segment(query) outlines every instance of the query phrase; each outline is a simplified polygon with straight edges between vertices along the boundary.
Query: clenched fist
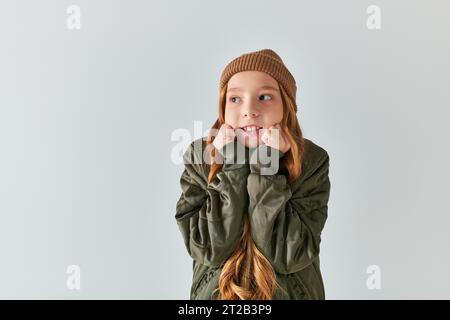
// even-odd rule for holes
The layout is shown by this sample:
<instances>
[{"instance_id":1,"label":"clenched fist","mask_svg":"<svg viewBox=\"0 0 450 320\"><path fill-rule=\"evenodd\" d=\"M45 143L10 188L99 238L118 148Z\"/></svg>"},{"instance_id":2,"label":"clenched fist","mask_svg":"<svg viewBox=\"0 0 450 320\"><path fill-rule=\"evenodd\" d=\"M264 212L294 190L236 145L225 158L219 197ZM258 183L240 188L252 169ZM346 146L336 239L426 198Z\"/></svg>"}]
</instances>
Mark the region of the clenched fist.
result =
<instances>
[{"instance_id":1,"label":"clenched fist","mask_svg":"<svg viewBox=\"0 0 450 320\"><path fill-rule=\"evenodd\" d=\"M288 140L286 138L280 124L276 124L272 126L271 126L267 129L265 129L261 137L262 140L265 145L272 147L281 151L285 153L290 149L290 145Z\"/></svg>"},{"instance_id":2,"label":"clenched fist","mask_svg":"<svg viewBox=\"0 0 450 320\"><path fill-rule=\"evenodd\" d=\"M213 142L214 147L219 150L226 144L235 140L236 135L234 131L233 127L232 127L226 123L222 124Z\"/></svg>"}]
</instances>

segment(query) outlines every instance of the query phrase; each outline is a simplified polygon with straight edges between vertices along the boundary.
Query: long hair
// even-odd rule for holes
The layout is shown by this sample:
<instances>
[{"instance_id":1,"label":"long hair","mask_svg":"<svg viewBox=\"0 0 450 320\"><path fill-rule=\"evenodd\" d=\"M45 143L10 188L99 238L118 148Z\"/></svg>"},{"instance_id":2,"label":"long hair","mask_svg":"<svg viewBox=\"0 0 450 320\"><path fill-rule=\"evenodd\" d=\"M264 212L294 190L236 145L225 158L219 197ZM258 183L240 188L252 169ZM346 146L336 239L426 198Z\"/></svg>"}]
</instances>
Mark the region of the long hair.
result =
<instances>
[{"instance_id":1,"label":"long hair","mask_svg":"<svg viewBox=\"0 0 450 320\"><path fill-rule=\"evenodd\" d=\"M224 300L272 300L276 287L281 287L277 282L275 271L269 260L265 257L257 247L251 237L250 224L247 213L244 217L244 227L239 243L231 255L224 264L219 279L219 286L215 291L219 291L219 299ZM281 122L281 129L290 144L290 149L281 160L280 166L285 166L287 173L287 182L291 185L301 176L301 166L304 150L304 141L302 132L296 115L294 103L287 94L283 87L279 84L283 106L283 118ZM219 116L213 125L207 139L207 145L210 149L210 156L212 160L210 170L208 176L208 182L214 181L217 173L221 171L223 164L214 162L217 151L212 143L215 137L215 133L225 121L225 116L226 94L227 86L224 86L220 92L219 97Z\"/></svg>"}]
</instances>

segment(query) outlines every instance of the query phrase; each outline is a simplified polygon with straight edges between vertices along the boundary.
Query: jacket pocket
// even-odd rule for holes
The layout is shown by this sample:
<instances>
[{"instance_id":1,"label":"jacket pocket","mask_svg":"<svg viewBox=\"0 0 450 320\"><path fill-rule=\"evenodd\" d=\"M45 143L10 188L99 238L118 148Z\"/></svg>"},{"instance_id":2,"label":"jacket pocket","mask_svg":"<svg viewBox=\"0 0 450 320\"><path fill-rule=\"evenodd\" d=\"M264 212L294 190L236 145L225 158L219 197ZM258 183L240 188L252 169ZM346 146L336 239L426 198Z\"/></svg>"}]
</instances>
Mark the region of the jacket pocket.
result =
<instances>
[{"instance_id":1,"label":"jacket pocket","mask_svg":"<svg viewBox=\"0 0 450 320\"><path fill-rule=\"evenodd\" d=\"M210 281L212 277L216 274L217 270L217 269L208 270L208 268L200 277L198 281L197 281L193 284L192 289L191 300L196 299L197 295L201 292Z\"/></svg>"}]
</instances>

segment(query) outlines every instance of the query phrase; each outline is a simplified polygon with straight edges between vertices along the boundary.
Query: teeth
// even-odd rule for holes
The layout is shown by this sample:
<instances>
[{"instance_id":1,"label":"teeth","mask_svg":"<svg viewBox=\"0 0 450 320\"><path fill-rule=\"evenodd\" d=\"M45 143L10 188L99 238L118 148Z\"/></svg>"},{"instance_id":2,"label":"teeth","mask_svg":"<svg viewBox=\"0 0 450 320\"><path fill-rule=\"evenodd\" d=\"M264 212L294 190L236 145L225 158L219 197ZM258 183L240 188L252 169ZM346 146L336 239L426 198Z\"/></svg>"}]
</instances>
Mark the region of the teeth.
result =
<instances>
[{"instance_id":1,"label":"teeth","mask_svg":"<svg viewBox=\"0 0 450 320\"><path fill-rule=\"evenodd\" d=\"M246 126L248 127L244 127L244 130L247 132L256 132L256 130L260 127L254 126Z\"/></svg>"}]
</instances>

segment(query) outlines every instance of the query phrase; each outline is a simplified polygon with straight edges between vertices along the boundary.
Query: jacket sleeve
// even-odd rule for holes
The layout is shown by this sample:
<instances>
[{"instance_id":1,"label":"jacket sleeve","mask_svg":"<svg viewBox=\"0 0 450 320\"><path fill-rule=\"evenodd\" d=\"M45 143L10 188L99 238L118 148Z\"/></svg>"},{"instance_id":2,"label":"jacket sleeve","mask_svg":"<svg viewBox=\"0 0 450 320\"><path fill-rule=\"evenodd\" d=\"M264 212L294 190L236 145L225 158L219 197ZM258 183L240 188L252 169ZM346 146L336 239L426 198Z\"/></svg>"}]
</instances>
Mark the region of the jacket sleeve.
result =
<instances>
[{"instance_id":1,"label":"jacket sleeve","mask_svg":"<svg viewBox=\"0 0 450 320\"><path fill-rule=\"evenodd\" d=\"M329 172L329 156L325 150L321 149L322 151L308 167L294 186L292 191L285 175L274 173L270 175L261 175L261 167L258 163L250 165L251 171L248 177L247 187L249 196L249 213L252 237L256 245L269 260L278 273L287 274L296 272L311 264L318 255L320 250L321 232L327 218L327 212L330 189ZM285 155L279 150L278 161ZM273 152L278 150L268 147Z\"/></svg>"},{"instance_id":2,"label":"jacket sleeve","mask_svg":"<svg viewBox=\"0 0 450 320\"><path fill-rule=\"evenodd\" d=\"M216 267L220 267L232 253L236 246L243 230L243 217L248 208L248 196L246 190L246 184L249 168L244 162L240 164L236 163L236 155L231 147L238 142L229 143L218 151L223 156L222 160L225 160L222 170L217 173L216 178L211 183L207 182L208 171L203 164L192 161L201 159L201 151L196 153L192 143L183 155L185 166L180 179L182 193L177 203L175 217L189 255L195 260L205 265Z\"/></svg>"}]
</instances>

